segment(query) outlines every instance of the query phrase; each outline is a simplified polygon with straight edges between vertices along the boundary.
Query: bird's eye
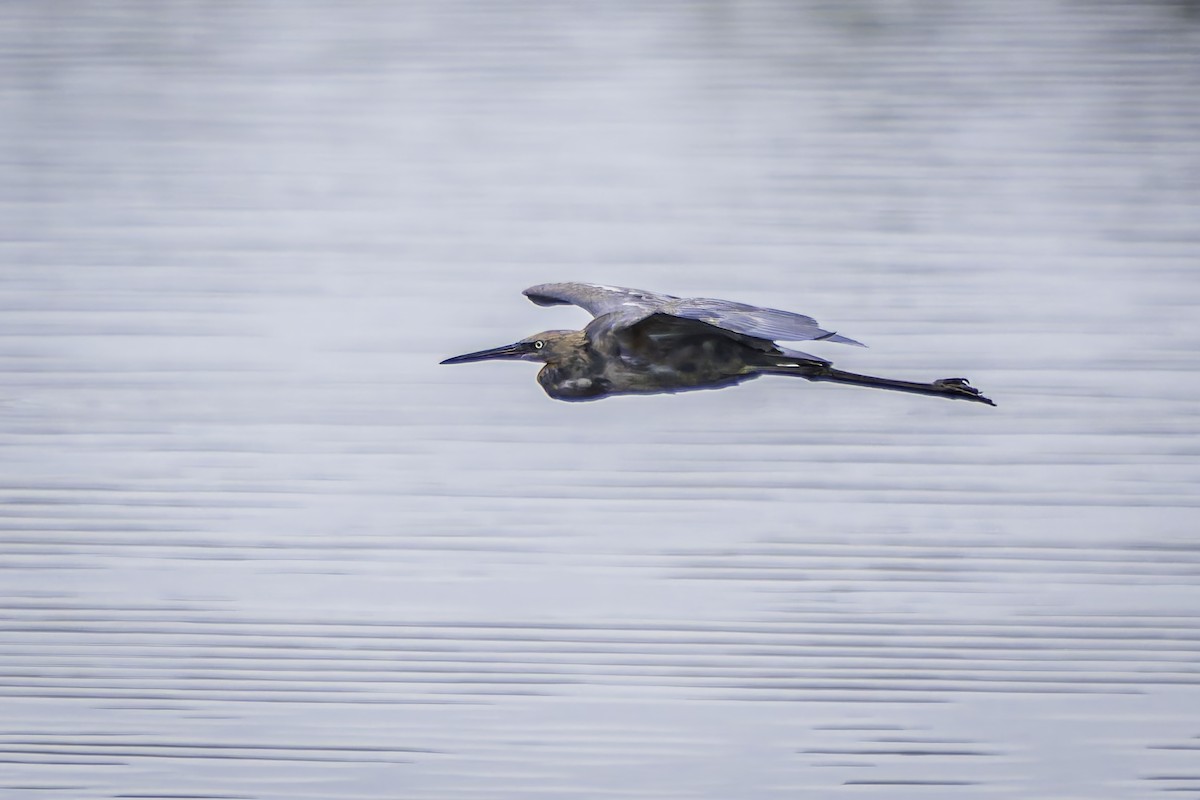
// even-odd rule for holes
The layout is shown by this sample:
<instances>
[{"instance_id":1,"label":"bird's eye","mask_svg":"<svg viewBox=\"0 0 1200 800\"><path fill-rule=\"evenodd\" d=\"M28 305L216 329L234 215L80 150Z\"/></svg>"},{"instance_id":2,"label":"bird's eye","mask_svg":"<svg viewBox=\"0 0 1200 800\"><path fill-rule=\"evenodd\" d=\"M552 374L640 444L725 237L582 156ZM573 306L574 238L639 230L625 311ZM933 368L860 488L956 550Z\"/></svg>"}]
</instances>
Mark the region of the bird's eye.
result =
<instances>
[{"instance_id":1,"label":"bird's eye","mask_svg":"<svg viewBox=\"0 0 1200 800\"><path fill-rule=\"evenodd\" d=\"M543 348L544 348L544 341L540 340L538 340L534 342L534 347L539 350Z\"/></svg>"}]
</instances>

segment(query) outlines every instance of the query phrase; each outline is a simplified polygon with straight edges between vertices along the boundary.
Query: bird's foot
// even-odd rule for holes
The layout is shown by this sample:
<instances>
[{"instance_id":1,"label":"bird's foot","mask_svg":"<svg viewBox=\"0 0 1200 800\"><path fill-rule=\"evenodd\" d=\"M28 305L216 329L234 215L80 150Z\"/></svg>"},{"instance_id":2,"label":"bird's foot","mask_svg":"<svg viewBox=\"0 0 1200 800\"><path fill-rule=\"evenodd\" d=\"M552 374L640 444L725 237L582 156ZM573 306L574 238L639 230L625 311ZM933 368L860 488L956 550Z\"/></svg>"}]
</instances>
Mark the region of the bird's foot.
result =
<instances>
[{"instance_id":1,"label":"bird's foot","mask_svg":"<svg viewBox=\"0 0 1200 800\"><path fill-rule=\"evenodd\" d=\"M932 385L939 391L949 396L972 401L984 403L993 406L997 405L992 400L986 397L977 389L969 384L968 380L964 378L947 378L934 381Z\"/></svg>"}]
</instances>

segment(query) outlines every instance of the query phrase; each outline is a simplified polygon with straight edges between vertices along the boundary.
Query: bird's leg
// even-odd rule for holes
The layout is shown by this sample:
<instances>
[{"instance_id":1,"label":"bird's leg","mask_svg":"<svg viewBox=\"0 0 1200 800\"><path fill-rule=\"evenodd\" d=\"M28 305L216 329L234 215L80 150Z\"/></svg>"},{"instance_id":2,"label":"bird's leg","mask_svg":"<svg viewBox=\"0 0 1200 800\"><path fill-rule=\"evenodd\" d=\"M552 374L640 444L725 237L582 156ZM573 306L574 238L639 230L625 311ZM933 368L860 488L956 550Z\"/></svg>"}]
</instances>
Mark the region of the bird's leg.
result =
<instances>
[{"instance_id":1,"label":"bird's leg","mask_svg":"<svg viewBox=\"0 0 1200 800\"><path fill-rule=\"evenodd\" d=\"M857 374L840 370L828 365L822 365L823 369L817 369L805 375L809 380L824 381L871 387L918 394L939 396L951 399L961 399L995 406L995 403L969 384L965 378L944 378L928 383L915 382Z\"/></svg>"},{"instance_id":2,"label":"bird's leg","mask_svg":"<svg viewBox=\"0 0 1200 800\"><path fill-rule=\"evenodd\" d=\"M765 371L775 374L788 374L806 378L812 381L822 381L884 389L924 395L940 396L950 399L961 399L995 406L996 404L962 378L946 378L927 383L915 382L857 374L837 369L825 362L786 359L777 355Z\"/></svg>"}]
</instances>

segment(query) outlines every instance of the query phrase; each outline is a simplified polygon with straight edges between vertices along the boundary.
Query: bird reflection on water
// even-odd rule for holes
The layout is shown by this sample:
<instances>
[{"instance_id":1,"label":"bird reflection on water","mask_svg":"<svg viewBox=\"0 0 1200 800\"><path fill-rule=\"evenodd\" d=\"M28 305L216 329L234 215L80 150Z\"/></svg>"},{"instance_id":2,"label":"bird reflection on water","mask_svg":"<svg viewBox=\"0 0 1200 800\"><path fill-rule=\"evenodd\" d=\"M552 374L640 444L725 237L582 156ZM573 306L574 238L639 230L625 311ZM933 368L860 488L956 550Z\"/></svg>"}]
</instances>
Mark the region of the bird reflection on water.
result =
<instances>
[{"instance_id":1,"label":"bird reflection on water","mask_svg":"<svg viewBox=\"0 0 1200 800\"><path fill-rule=\"evenodd\" d=\"M551 330L536 334L511 344L449 358L440 363L451 364L494 359L514 359L545 363L536 379L551 398L572 401L596 399L616 394L657 393L725 387L763 375L789 375L806 379L878 388L996 405L963 378L946 378L924 383L861 375L836 369L827 359L777 346L774 341L824 341L863 346L853 339L822 329L814 319L805 315L722 300L674 297L640 290L583 283L558 283L533 286L523 293L538 305L577 304L595 317L580 331Z\"/></svg>"}]
</instances>

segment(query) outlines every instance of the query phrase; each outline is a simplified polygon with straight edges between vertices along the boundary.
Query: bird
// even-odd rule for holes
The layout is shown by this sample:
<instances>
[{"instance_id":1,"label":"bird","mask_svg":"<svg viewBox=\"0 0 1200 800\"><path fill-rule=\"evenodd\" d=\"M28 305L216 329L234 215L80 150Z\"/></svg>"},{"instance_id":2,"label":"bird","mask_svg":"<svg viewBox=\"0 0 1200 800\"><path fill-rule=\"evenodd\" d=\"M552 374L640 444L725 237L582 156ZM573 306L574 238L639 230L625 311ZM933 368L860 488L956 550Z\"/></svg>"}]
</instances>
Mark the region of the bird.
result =
<instances>
[{"instance_id":1,"label":"bird","mask_svg":"<svg viewBox=\"0 0 1200 800\"><path fill-rule=\"evenodd\" d=\"M946 378L924 383L863 375L835 369L828 359L779 346L776 342L817 341L864 346L860 341L821 328L814 318L801 314L718 299L678 297L635 289L587 283L571 282L539 284L522 293L538 306L576 305L594 316L582 330L546 330L507 345L447 358L440 364L456 364L496 359L542 362L537 380L548 396L559 401L588 401L616 395L666 393L731 386L764 375L780 375L997 405L963 378Z\"/></svg>"}]
</instances>

